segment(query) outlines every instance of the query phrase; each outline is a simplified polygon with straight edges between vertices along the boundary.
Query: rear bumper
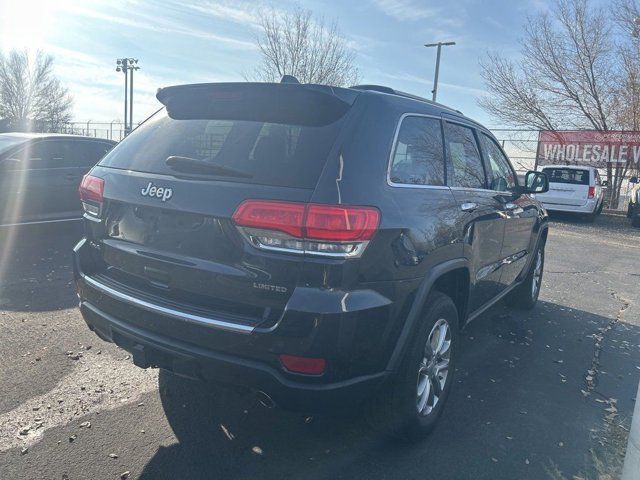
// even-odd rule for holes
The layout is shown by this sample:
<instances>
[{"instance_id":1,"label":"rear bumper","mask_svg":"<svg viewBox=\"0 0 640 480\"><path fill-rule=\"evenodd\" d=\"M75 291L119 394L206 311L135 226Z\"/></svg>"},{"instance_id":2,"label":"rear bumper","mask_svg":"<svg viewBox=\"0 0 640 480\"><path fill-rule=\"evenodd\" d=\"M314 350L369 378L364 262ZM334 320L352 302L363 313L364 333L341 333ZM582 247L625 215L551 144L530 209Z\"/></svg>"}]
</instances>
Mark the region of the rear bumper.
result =
<instances>
[{"instance_id":1,"label":"rear bumper","mask_svg":"<svg viewBox=\"0 0 640 480\"><path fill-rule=\"evenodd\" d=\"M310 412L322 412L339 410L356 405L364 401L383 384L388 374L384 372L358 377L334 383L310 384L289 380L275 369L262 363L218 353L154 334L135 327L109 315L87 302L80 302L80 310L88 326L102 339L113 343L131 353L134 364L142 368L159 367L183 376L203 381L218 382L242 386L267 393L276 403L286 409Z\"/></svg>"},{"instance_id":2,"label":"rear bumper","mask_svg":"<svg viewBox=\"0 0 640 480\"><path fill-rule=\"evenodd\" d=\"M553 211L575 213L580 213L587 214L595 212L599 201L596 199L591 199L586 201L583 205L569 205L554 203L548 203L541 199L541 202L544 208L549 211Z\"/></svg>"},{"instance_id":3,"label":"rear bumper","mask_svg":"<svg viewBox=\"0 0 640 480\"><path fill-rule=\"evenodd\" d=\"M292 297L287 306L289 317L270 329L250 328L222 323L206 324L205 318L165 308L131 296L125 291L111 291L82 269L90 264L89 241L83 240L74 248L74 273L80 299L80 310L89 328L105 341L112 342L131 353L134 363L142 368L157 367L198 380L231 384L265 392L279 405L288 409L310 412L334 411L348 408L363 402L379 388L390 374L384 369L387 359L379 344L372 341L384 329L374 327L375 316L390 318L388 312L390 300L374 291L358 290L347 303L344 294L336 297L337 292L305 288L300 295ZM297 375L284 370L278 360L278 353L327 358L328 370L320 376ZM367 364L362 364L363 348L372 353ZM304 324L316 325L311 331L299 333ZM333 301L343 310L339 313L333 312ZM387 335L385 344L395 343L392 337Z\"/></svg>"}]
</instances>

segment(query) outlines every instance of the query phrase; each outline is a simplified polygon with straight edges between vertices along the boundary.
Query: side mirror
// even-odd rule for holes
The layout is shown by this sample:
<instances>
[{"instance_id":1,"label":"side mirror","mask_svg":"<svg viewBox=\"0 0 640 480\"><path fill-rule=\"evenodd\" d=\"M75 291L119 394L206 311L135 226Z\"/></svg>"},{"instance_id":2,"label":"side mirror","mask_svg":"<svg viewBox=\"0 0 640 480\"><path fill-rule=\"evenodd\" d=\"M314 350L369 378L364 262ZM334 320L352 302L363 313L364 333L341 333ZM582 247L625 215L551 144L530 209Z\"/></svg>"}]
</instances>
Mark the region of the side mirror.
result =
<instances>
[{"instance_id":1,"label":"side mirror","mask_svg":"<svg viewBox=\"0 0 640 480\"><path fill-rule=\"evenodd\" d=\"M542 172L532 171L528 171L525 176L524 193L535 194L548 192L549 186L548 178L546 174Z\"/></svg>"},{"instance_id":2,"label":"side mirror","mask_svg":"<svg viewBox=\"0 0 640 480\"><path fill-rule=\"evenodd\" d=\"M635 184L639 183L638 178L637 176L633 176L629 179L629 183Z\"/></svg>"},{"instance_id":3,"label":"side mirror","mask_svg":"<svg viewBox=\"0 0 640 480\"><path fill-rule=\"evenodd\" d=\"M601 186L604 187L608 187L608 180L602 180L601 182Z\"/></svg>"}]
</instances>

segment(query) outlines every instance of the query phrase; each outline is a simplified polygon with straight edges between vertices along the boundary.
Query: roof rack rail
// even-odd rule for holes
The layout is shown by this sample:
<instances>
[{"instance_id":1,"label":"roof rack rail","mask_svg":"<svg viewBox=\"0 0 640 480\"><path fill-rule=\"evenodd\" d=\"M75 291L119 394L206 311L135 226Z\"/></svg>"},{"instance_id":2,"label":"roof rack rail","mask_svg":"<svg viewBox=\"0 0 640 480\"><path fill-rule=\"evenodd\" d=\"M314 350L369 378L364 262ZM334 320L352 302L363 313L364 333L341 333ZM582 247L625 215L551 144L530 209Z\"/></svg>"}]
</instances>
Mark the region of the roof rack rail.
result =
<instances>
[{"instance_id":1,"label":"roof rack rail","mask_svg":"<svg viewBox=\"0 0 640 480\"><path fill-rule=\"evenodd\" d=\"M361 85L356 85L349 88L360 90L364 90L373 91L395 95L440 106L457 113L461 115L464 114L460 111L452 108L437 102L419 96L404 92L396 90L390 87L380 85L369 84L365 84Z\"/></svg>"}]
</instances>

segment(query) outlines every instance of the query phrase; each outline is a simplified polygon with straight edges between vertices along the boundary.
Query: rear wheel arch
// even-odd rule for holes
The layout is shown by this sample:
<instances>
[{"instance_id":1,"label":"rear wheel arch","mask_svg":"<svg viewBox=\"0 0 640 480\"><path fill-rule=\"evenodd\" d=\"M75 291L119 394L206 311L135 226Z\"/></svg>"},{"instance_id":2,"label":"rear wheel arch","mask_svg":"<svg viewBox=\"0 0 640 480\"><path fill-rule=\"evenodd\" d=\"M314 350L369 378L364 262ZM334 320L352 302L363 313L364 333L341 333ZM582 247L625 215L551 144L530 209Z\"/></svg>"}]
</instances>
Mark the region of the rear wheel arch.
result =
<instances>
[{"instance_id":1,"label":"rear wheel arch","mask_svg":"<svg viewBox=\"0 0 640 480\"><path fill-rule=\"evenodd\" d=\"M458 328L461 328L465 323L468 312L468 302L470 290L470 275L468 267L459 267L443 274L435 280L432 290L438 291L448 296L454 303L458 312L458 319L459 323ZM423 310L429 306L424 305Z\"/></svg>"},{"instance_id":2,"label":"rear wheel arch","mask_svg":"<svg viewBox=\"0 0 640 480\"><path fill-rule=\"evenodd\" d=\"M387 371L396 371L400 365L411 339L420 325L420 320L428 309L427 298L431 292L438 291L450 297L458 309L458 328L463 327L466 310L466 304L462 311L456 299L464 302L468 299L469 279L469 271L467 258L460 257L433 266L426 275L413 297L413 302L410 308L392 354L387 365ZM455 293L455 287L462 285L467 291L463 294Z\"/></svg>"},{"instance_id":3,"label":"rear wheel arch","mask_svg":"<svg viewBox=\"0 0 640 480\"><path fill-rule=\"evenodd\" d=\"M549 231L548 226L545 225L542 229L541 233L540 234L540 238L539 245L543 248L545 247L547 240Z\"/></svg>"}]
</instances>

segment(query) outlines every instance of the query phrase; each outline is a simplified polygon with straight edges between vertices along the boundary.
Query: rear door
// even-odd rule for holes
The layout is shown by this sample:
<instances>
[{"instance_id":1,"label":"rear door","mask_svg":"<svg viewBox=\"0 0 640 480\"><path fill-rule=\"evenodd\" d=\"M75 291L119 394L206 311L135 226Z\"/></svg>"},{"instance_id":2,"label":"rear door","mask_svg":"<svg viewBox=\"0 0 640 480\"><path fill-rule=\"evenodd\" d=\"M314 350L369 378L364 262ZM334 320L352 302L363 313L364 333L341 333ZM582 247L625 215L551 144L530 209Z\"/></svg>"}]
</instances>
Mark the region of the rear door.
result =
<instances>
[{"instance_id":1,"label":"rear door","mask_svg":"<svg viewBox=\"0 0 640 480\"><path fill-rule=\"evenodd\" d=\"M98 270L92 274L117 290L161 304L171 302L171 307L255 326L273 324L281 314L296 285L302 262L301 253L275 246L278 239L260 237L260 232L249 238L234 223L232 217L242 202L249 199L288 202L309 202L326 161L335 152L337 139L349 107L341 102L334 109L324 95L277 96L277 92L251 99L251 104L244 104L243 97L254 86L248 84L228 89L213 85L203 91L192 111L184 107L191 99L174 100L183 93L173 91L168 109L177 119L163 111L154 116L113 149L90 174L104 179L104 205L100 222L89 222L94 240L100 243ZM197 343L207 340L197 336L187 338L187 330L177 330L168 323L143 326ZM213 102L219 110L202 112L199 108L217 94L223 99L232 98L237 105ZM274 246L271 250L253 245L253 240ZM285 203L281 215L288 214Z\"/></svg>"},{"instance_id":2,"label":"rear door","mask_svg":"<svg viewBox=\"0 0 640 480\"><path fill-rule=\"evenodd\" d=\"M563 167L545 167L542 171L547 174L549 181L549 192L539 195L539 199L546 204L554 205L581 206L586 203L588 196L590 181L590 173L588 169L582 169Z\"/></svg>"},{"instance_id":3,"label":"rear door","mask_svg":"<svg viewBox=\"0 0 640 480\"><path fill-rule=\"evenodd\" d=\"M501 201L496 194L487 188L487 180L475 129L470 126L447 120L445 124L445 140L447 152L447 182L451 187L459 207L463 226L462 234L465 256L470 260L472 285L469 311L473 312L499 294L502 288L500 281L502 253L502 246L505 224Z\"/></svg>"},{"instance_id":4,"label":"rear door","mask_svg":"<svg viewBox=\"0 0 640 480\"><path fill-rule=\"evenodd\" d=\"M530 252L532 234L537 218L537 209L532 199L527 195L519 194L516 174L508 159L496 141L487 134L483 132L479 134L486 168L489 175L489 188L495 192L495 197L499 199L505 226L501 257L503 262L500 281L505 288L513 284L525 266Z\"/></svg>"},{"instance_id":5,"label":"rear door","mask_svg":"<svg viewBox=\"0 0 640 480\"><path fill-rule=\"evenodd\" d=\"M65 170L63 162L63 154L55 140L39 140L26 143L24 147L13 153L3 162L2 183L7 195L7 203L3 206L4 216L3 223L15 223L50 220L59 218L62 211L63 195L65 184Z\"/></svg>"}]
</instances>

